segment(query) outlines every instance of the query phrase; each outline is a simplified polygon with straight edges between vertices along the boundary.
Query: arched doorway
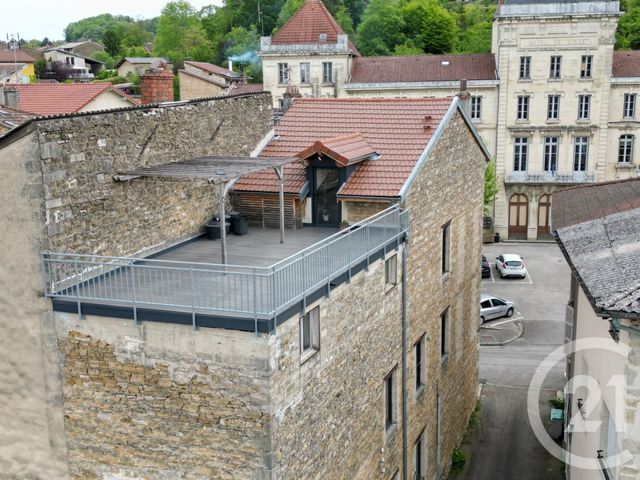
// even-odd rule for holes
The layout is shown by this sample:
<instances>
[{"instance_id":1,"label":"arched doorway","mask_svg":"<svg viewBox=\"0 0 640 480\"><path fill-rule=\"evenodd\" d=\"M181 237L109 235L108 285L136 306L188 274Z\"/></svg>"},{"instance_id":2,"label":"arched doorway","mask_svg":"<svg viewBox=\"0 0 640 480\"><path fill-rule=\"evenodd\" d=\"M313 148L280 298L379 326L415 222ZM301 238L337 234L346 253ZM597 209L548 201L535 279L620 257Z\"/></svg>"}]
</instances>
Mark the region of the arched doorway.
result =
<instances>
[{"instance_id":1,"label":"arched doorway","mask_svg":"<svg viewBox=\"0 0 640 480\"><path fill-rule=\"evenodd\" d=\"M527 240L528 215L528 198L522 194L515 194L511 196L509 203L509 224L508 235L510 239L516 239Z\"/></svg>"},{"instance_id":2,"label":"arched doorway","mask_svg":"<svg viewBox=\"0 0 640 480\"><path fill-rule=\"evenodd\" d=\"M539 200L538 211L538 217L537 238L539 239L550 238L550 229L549 220L551 204L551 195L546 194L541 196Z\"/></svg>"}]
</instances>

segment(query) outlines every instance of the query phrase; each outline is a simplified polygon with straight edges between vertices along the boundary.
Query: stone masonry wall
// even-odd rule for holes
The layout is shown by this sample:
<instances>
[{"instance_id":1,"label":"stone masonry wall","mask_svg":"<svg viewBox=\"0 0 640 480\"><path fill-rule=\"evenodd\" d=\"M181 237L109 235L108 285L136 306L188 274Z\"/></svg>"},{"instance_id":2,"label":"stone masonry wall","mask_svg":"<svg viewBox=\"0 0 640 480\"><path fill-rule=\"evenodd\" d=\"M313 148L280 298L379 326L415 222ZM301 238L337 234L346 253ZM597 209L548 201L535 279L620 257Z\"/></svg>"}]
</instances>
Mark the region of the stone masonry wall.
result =
<instances>
[{"instance_id":1,"label":"stone masonry wall","mask_svg":"<svg viewBox=\"0 0 640 480\"><path fill-rule=\"evenodd\" d=\"M401 289L399 284L390 290L386 289L384 261L379 260L371 264L369 271L359 272L351 281L338 287L320 301L320 351L301 364L299 321L297 316L279 326L277 336L272 337L271 354L274 364L270 388L273 406L273 434L275 461L275 479L363 479L389 478L402 464L402 436L400 382L401 373ZM396 406L397 424L388 435L385 431L384 398L384 378L396 366Z\"/></svg>"},{"instance_id":2,"label":"stone masonry wall","mask_svg":"<svg viewBox=\"0 0 640 480\"><path fill-rule=\"evenodd\" d=\"M184 100L222 95L224 94L224 88L180 71L178 73L180 81L180 99Z\"/></svg>"},{"instance_id":3,"label":"stone masonry wall","mask_svg":"<svg viewBox=\"0 0 640 480\"><path fill-rule=\"evenodd\" d=\"M64 372L64 403L65 425L69 454L69 467L72 478L101 480L105 478L169 480L178 479L271 479L270 424L268 392L269 362L267 358L268 344L265 338L248 333L209 329L193 331L187 326L150 323L137 327L132 323L101 317L88 317L79 321L77 316L57 313L56 320Z\"/></svg>"},{"instance_id":4,"label":"stone masonry wall","mask_svg":"<svg viewBox=\"0 0 640 480\"><path fill-rule=\"evenodd\" d=\"M346 210L346 215L343 213L343 219L351 224L359 222L389 207L390 203L376 202L346 201L343 204L343 212Z\"/></svg>"},{"instance_id":5,"label":"stone masonry wall","mask_svg":"<svg viewBox=\"0 0 640 480\"><path fill-rule=\"evenodd\" d=\"M200 231L206 222L217 213L217 188L202 181L181 181L165 178L140 178L118 183L111 177L120 171L210 155L248 155L270 128L270 98L268 94L250 96L225 98L168 107L141 109L57 119L39 122L36 133L40 147L45 197L45 210L50 250L120 256L134 254L147 248Z\"/></svg>"},{"instance_id":6,"label":"stone masonry wall","mask_svg":"<svg viewBox=\"0 0 640 480\"><path fill-rule=\"evenodd\" d=\"M409 210L408 277L409 346L413 346L424 334L426 339L426 383L423 393L417 394L415 387L415 349L411 348L408 359L409 371L410 426L409 443L411 448L424 430L426 449L426 478L435 478L437 462L436 403L438 393L441 398L441 443L440 472L446 472L450 462L452 450L460 443L469 416L475 404L478 382L479 275L478 267L481 251L482 210L485 158L460 115L457 111L407 194L406 206ZM441 227L451 221L450 237L451 241L450 274L441 275ZM447 334L448 354L443 362L440 353L440 315L449 308L449 326ZM414 450L410 449L410 465L413 465Z\"/></svg>"}]
</instances>

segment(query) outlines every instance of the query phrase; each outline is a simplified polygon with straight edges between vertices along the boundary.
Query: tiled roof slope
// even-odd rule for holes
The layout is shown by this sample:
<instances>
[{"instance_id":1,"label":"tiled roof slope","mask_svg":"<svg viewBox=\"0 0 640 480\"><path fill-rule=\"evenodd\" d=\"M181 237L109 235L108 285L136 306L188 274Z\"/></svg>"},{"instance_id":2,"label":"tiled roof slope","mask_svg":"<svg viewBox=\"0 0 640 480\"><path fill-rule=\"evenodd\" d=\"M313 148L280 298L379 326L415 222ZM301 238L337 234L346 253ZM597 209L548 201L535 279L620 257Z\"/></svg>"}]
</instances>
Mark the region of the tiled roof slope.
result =
<instances>
[{"instance_id":1,"label":"tiled roof slope","mask_svg":"<svg viewBox=\"0 0 640 480\"><path fill-rule=\"evenodd\" d=\"M4 130L11 130L26 122L34 117L34 115L9 108L5 106L0 105L0 137L4 132Z\"/></svg>"},{"instance_id":2,"label":"tiled roof slope","mask_svg":"<svg viewBox=\"0 0 640 480\"><path fill-rule=\"evenodd\" d=\"M15 60L20 63L34 63L36 60L31 56L25 52L21 50L17 50L15 53ZM0 63L14 63L14 52L10 50L0 50Z\"/></svg>"},{"instance_id":3,"label":"tiled roof slope","mask_svg":"<svg viewBox=\"0 0 640 480\"><path fill-rule=\"evenodd\" d=\"M107 83L73 83L69 84L63 83L38 83L36 84L24 84L10 85L18 90L18 110L39 115L56 115L77 112L101 93L110 90L124 97L130 98ZM131 101L132 105L136 103Z\"/></svg>"},{"instance_id":4,"label":"tiled roof slope","mask_svg":"<svg viewBox=\"0 0 640 480\"><path fill-rule=\"evenodd\" d=\"M635 208L640 208L640 178L621 180L564 189L554 193L551 214L552 228L556 230L592 220L601 218L605 216Z\"/></svg>"},{"instance_id":5,"label":"tiled roof slope","mask_svg":"<svg viewBox=\"0 0 640 480\"><path fill-rule=\"evenodd\" d=\"M195 67L204 71L222 76L226 78L232 79L236 79L242 77L241 73L233 71L227 69L210 63L204 62L189 61L185 61L184 63Z\"/></svg>"},{"instance_id":6,"label":"tiled roof slope","mask_svg":"<svg viewBox=\"0 0 640 480\"><path fill-rule=\"evenodd\" d=\"M376 160L367 160L360 164L339 193L346 196L387 197L397 197L437 127L450 107L452 99L314 99L300 98L288 110L275 130L275 136L260 154L266 156L296 156L319 140L359 132L366 141L381 157ZM265 172L258 175L243 178L233 187L239 191L253 191L276 192L278 188L275 173ZM305 167L299 164L285 166L285 188L287 193L300 193L306 182Z\"/></svg>"},{"instance_id":7,"label":"tiled roof slope","mask_svg":"<svg viewBox=\"0 0 640 480\"><path fill-rule=\"evenodd\" d=\"M316 44L337 44L337 35L344 35L345 33L332 16L323 3L319 0L307 0L303 5L276 34L272 39L272 44L277 45L282 45L301 44L305 45ZM353 44L349 40L349 46L355 54L359 55L359 53ZM327 34L326 41L320 41L320 34Z\"/></svg>"},{"instance_id":8,"label":"tiled roof slope","mask_svg":"<svg viewBox=\"0 0 640 480\"><path fill-rule=\"evenodd\" d=\"M411 82L446 81L459 80L497 80L495 59L493 54L467 54L465 55L428 55L397 57L360 57L354 58L351 71L351 77L349 83L378 83Z\"/></svg>"},{"instance_id":9,"label":"tiled roof slope","mask_svg":"<svg viewBox=\"0 0 640 480\"><path fill-rule=\"evenodd\" d=\"M232 83L232 85L227 89L226 94L229 95L233 95L251 93L259 93L264 91L264 87L263 84L244 84Z\"/></svg>"},{"instance_id":10,"label":"tiled roof slope","mask_svg":"<svg viewBox=\"0 0 640 480\"><path fill-rule=\"evenodd\" d=\"M614 77L640 77L640 51L613 51L612 76Z\"/></svg>"}]
</instances>

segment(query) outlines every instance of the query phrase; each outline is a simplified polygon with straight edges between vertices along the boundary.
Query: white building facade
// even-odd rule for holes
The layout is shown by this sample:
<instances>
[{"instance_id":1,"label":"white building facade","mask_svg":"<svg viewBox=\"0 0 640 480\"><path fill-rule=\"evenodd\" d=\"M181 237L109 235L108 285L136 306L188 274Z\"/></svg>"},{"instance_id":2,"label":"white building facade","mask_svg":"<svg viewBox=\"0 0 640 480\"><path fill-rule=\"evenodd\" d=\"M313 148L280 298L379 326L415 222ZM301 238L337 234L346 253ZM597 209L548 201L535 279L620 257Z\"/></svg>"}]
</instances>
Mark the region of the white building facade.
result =
<instances>
[{"instance_id":1,"label":"white building facade","mask_svg":"<svg viewBox=\"0 0 640 480\"><path fill-rule=\"evenodd\" d=\"M504 238L535 240L550 236L549 217L553 192L566 186L638 176L640 158L637 146L640 121L637 103L640 96L640 52L614 52L615 32L620 15L619 2L609 0L550 3L543 0L507 0L498 7L493 28L492 54L420 56L416 57L362 57L318 0L311 0L273 37L263 37L260 55L263 62L264 87L274 95L274 107L282 107L286 91L302 96L319 97L416 98L451 96L459 93L463 79L471 99L469 112L489 150L495 157L500 186L493 213L496 231ZM317 19L313 28L306 30L310 18Z\"/></svg>"}]
</instances>

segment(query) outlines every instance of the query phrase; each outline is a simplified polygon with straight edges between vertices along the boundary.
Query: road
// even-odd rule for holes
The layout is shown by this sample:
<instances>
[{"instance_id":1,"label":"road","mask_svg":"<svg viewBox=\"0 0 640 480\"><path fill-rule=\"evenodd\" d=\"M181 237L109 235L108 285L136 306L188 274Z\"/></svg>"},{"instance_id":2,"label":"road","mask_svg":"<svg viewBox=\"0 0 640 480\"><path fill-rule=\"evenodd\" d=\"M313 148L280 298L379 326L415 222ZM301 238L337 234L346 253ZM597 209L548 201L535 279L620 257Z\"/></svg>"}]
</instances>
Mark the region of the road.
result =
<instances>
[{"instance_id":1,"label":"road","mask_svg":"<svg viewBox=\"0 0 640 480\"><path fill-rule=\"evenodd\" d=\"M464 448L469 454L465 477L470 480L559 480L563 478L563 464L554 458L541 446L530 427L527 412L527 396L529 383L536 368L547 355L563 343L565 306L569 296L570 272L556 244L510 243L485 245L484 253L492 264L492 278L483 280L481 291L515 301L524 329L522 337L501 347L480 347L480 377L483 384L479 424L470 436L470 444ZM564 365L560 364L551 370L543 385L539 405L544 424L554 437L561 434L560 425L549 421L550 409L548 402L564 386ZM501 253L517 253L523 256L530 275L526 280L500 279L495 269L495 257ZM487 324L502 322L506 319L496 319Z\"/></svg>"}]
</instances>

